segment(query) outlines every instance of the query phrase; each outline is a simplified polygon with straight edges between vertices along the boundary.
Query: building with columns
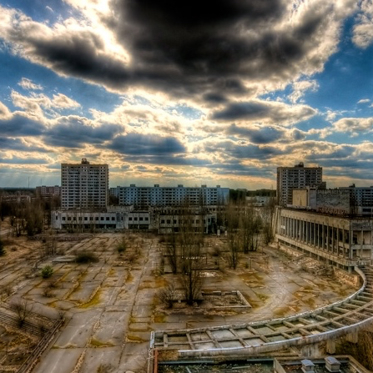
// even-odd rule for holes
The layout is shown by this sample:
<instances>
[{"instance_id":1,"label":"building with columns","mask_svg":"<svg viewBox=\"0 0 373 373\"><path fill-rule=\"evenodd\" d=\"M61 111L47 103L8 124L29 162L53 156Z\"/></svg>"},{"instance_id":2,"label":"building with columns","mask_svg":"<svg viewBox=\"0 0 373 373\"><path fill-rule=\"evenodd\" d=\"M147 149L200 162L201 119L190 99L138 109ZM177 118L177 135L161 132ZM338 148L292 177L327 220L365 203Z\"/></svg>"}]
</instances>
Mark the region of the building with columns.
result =
<instances>
[{"instance_id":1,"label":"building with columns","mask_svg":"<svg viewBox=\"0 0 373 373\"><path fill-rule=\"evenodd\" d=\"M275 238L279 246L287 247L309 253L317 258L346 269L351 268L357 264L362 263L373 263L373 221L368 218L360 217L338 216L316 212L305 209L298 209L278 207L275 216Z\"/></svg>"}]
</instances>

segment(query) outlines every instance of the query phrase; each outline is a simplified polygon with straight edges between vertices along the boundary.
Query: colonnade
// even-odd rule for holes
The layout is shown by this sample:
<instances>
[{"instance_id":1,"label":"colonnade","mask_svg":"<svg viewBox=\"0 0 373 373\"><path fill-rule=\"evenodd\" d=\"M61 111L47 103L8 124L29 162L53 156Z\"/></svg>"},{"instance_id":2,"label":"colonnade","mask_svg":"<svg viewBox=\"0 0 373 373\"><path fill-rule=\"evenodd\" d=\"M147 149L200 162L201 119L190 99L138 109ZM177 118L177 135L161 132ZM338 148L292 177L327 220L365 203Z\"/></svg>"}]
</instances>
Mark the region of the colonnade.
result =
<instances>
[{"instance_id":1,"label":"colonnade","mask_svg":"<svg viewBox=\"0 0 373 373\"><path fill-rule=\"evenodd\" d=\"M349 249L352 243L353 238L349 230L329 225L324 223L320 223L283 216L281 218L281 234L283 235L334 255L338 255L347 259L352 259L352 253Z\"/></svg>"}]
</instances>

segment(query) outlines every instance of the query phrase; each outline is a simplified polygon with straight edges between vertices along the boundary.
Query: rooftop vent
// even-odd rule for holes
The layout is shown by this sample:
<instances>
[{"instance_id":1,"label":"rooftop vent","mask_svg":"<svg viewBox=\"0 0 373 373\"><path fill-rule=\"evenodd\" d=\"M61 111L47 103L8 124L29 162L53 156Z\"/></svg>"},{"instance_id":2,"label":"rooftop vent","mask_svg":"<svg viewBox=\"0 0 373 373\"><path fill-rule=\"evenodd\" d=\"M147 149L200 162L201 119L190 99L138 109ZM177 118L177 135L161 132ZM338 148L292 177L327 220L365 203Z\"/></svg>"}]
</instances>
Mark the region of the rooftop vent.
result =
<instances>
[{"instance_id":1,"label":"rooftop vent","mask_svg":"<svg viewBox=\"0 0 373 373\"><path fill-rule=\"evenodd\" d=\"M335 357L329 356L325 358L326 365L326 369L330 372L340 372L340 368L341 364Z\"/></svg>"},{"instance_id":2,"label":"rooftop vent","mask_svg":"<svg viewBox=\"0 0 373 373\"><path fill-rule=\"evenodd\" d=\"M305 359L301 361L302 365L302 368L301 368L304 373L314 373L314 368L315 366L312 361L308 360L309 359Z\"/></svg>"}]
</instances>

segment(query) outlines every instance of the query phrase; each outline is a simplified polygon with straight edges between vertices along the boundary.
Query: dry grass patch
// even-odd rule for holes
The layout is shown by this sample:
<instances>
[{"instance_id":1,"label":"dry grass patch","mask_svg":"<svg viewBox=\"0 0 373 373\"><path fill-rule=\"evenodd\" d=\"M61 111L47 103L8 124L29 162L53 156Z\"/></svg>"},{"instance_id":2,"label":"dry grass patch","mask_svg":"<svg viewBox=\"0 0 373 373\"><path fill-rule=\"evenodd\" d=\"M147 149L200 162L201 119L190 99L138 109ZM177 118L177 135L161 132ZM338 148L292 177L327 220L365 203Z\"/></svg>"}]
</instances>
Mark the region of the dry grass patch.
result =
<instances>
[{"instance_id":1,"label":"dry grass patch","mask_svg":"<svg viewBox=\"0 0 373 373\"><path fill-rule=\"evenodd\" d=\"M80 305L79 308L81 308L85 309L100 304L100 301L101 289L98 289L93 296L89 301Z\"/></svg>"}]
</instances>

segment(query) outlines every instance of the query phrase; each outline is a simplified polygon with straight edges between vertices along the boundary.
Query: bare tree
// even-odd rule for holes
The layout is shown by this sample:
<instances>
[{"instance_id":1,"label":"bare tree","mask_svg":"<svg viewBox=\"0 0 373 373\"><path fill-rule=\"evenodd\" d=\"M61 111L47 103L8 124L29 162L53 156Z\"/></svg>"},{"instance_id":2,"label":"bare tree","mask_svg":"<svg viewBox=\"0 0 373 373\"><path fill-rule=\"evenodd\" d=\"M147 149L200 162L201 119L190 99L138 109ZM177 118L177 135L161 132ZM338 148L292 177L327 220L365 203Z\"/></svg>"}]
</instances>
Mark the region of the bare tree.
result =
<instances>
[{"instance_id":1,"label":"bare tree","mask_svg":"<svg viewBox=\"0 0 373 373\"><path fill-rule=\"evenodd\" d=\"M276 205L275 198L271 197L264 207L262 217L263 215L263 238L265 245L268 245L273 239L273 227L272 222L275 209L275 203Z\"/></svg>"},{"instance_id":2,"label":"bare tree","mask_svg":"<svg viewBox=\"0 0 373 373\"><path fill-rule=\"evenodd\" d=\"M181 252L181 261L182 273L180 277L182 285L184 289L187 303L191 305L198 299L203 283L201 275L201 248L203 245L203 231L198 223L194 222L193 221L196 216L193 210L188 208L186 208L180 224L180 231L179 240Z\"/></svg>"},{"instance_id":3,"label":"bare tree","mask_svg":"<svg viewBox=\"0 0 373 373\"><path fill-rule=\"evenodd\" d=\"M29 305L27 300L18 300L11 304L11 308L16 314L18 327L21 328L23 327L25 323L27 318L29 317L32 312L32 305Z\"/></svg>"},{"instance_id":4,"label":"bare tree","mask_svg":"<svg viewBox=\"0 0 373 373\"><path fill-rule=\"evenodd\" d=\"M178 269L178 251L177 238L174 230L172 227L172 232L168 235L166 243L166 249L169 259L171 267L173 273L176 274Z\"/></svg>"}]
</instances>

